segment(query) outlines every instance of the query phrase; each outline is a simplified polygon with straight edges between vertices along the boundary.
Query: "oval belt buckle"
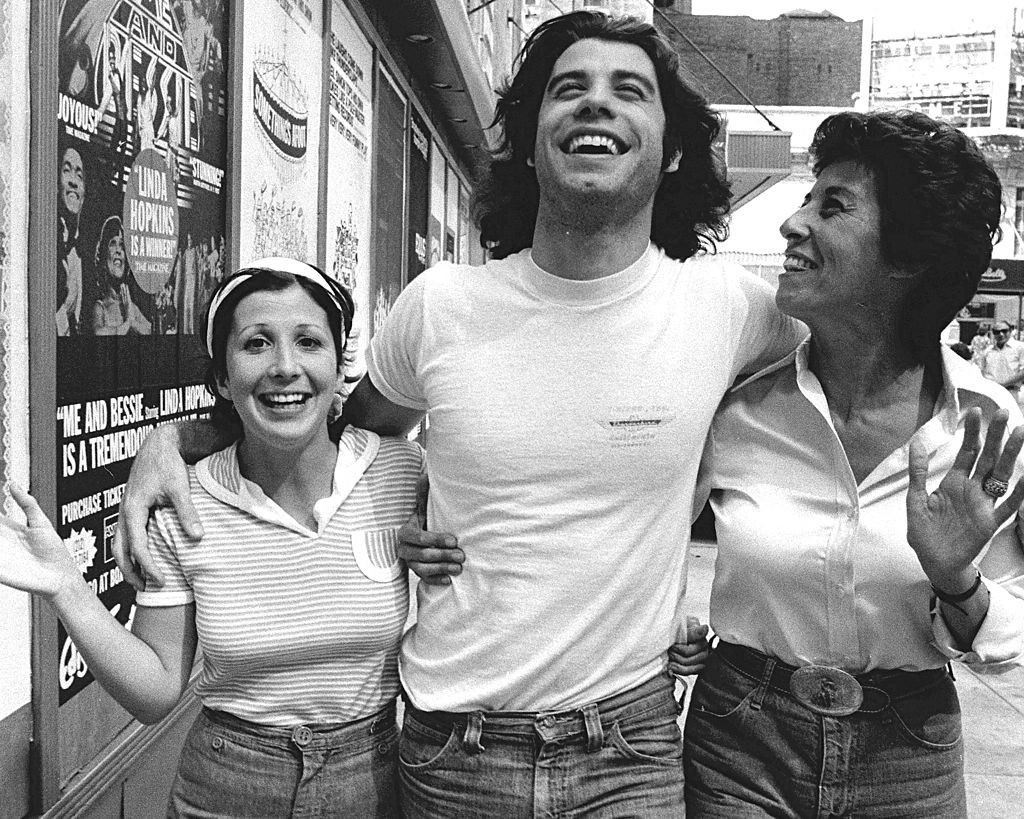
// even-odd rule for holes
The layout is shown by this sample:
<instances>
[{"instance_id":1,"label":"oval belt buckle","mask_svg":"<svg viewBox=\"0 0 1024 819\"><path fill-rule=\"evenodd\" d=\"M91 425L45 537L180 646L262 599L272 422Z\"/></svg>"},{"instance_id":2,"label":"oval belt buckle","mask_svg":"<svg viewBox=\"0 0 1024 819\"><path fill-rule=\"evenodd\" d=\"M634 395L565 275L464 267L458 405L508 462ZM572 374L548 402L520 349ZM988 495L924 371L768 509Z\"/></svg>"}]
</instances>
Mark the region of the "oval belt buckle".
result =
<instances>
[{"instance_id":1,"label":"oval belt buckle","mask_svg":"<svg viewBox=\"0 0 1024 819\"><path fill-rule=\"evenodd\" d=\"M840 669L822 665L809 665L798 668L792 673L789 685L792 696L810 710L821 715L837 717L850 715L857 711L863 702L863 691L859 682L850 674Z\"/></svg>"}]
</instances>

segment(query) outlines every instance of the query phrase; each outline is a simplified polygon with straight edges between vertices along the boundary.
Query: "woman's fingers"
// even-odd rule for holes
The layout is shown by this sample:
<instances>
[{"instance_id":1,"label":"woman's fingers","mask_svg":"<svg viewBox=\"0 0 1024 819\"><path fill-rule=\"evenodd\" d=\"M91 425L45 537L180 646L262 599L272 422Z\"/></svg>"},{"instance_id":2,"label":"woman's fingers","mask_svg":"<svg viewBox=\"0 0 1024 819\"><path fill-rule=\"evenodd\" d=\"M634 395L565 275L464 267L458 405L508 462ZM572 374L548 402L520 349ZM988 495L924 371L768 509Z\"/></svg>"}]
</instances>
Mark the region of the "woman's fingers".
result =
<instances>
[{"instance_id":1,"label":"woman's fingers","mask_svg":"<svg viewBox=\"0 0 1024 819\"><path fill-rule=\"evenodd\" d=\"M32 496L18 484L12 482L10 485L10 491L13 498L25 514L30 528L51 527L50 521L42 511L34 497Z\"/></svg>"},{"instance_id":2,"label":"woman's fingers","mask_svg":"<svg viewBox=\"0 0 1024 819\"><path fill-rule=\"evenodd\" d=\"M989 425L981 451L974 466L974 478L979 481L984 481L991 473L999 458L1008 420L1008 411L999 409L993 417ZM1005 476L1000 476L1003 481L1012 473L1012 466ZM971 410L971 416L975 415L975 410ZM968 436L965 431L965 443Z\"/></svg>"}]
</instances>

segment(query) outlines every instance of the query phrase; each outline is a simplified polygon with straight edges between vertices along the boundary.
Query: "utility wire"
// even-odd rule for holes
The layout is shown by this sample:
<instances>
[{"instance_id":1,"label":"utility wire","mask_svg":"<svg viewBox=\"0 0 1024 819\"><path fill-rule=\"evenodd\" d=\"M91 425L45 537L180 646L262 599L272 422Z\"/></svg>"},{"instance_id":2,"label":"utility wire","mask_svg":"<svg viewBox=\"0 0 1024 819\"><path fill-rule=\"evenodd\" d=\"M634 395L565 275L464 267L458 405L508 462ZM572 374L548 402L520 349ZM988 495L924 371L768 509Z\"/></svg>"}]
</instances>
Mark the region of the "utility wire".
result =
<instances>
[{"instance_id":1,"label":"utility wire","mask_svg":"<svg viewBox=\"0 0 1024 819\"><path fill-rule=\"evenodd\" d=\"M659 8L654 4L653 0L645 0L655 12L702 58L755 110L775 131L783 130L774 123L726 73L720 69L710 57L703 51Z\"/></svg>"}]
</instances>

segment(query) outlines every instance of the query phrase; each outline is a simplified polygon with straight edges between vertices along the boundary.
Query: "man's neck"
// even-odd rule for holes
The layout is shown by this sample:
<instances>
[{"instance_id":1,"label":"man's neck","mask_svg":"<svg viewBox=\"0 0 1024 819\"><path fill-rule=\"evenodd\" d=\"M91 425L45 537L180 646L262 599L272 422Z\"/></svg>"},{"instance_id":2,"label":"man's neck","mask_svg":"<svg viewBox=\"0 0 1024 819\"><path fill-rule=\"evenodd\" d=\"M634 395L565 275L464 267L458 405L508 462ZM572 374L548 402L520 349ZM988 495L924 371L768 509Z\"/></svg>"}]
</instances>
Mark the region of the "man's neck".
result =
<instances>
[{"instance_id":1,"label":"man's neck","mask_svg":"<svg viewBox=\"0 0 1024 819\"><path fill-rule=\"evenodd\" d=\"M592 280L615 274L637 261L644 253L650 243L650 215L646 214L620 225L603 226L598 230L583 230L563 224L559 220L545 216L542 208L538 215L532 247L533 261L544 270L558 277L575 280Z\"/></svg>"}]
</instances>

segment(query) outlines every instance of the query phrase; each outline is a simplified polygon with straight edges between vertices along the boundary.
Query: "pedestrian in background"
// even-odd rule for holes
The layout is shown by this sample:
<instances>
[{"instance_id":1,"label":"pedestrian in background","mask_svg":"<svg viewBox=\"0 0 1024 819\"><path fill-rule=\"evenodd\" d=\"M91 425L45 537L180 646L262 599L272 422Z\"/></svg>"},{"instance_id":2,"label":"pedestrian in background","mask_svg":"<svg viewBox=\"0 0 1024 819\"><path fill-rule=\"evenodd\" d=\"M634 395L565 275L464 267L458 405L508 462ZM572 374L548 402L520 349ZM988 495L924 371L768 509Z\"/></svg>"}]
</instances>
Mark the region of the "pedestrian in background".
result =
<instances>
[{"instance_id":1,"label":"pedestrian in background","mask_svg":"<svg viewBox=\"0 0 1024 819\"><path fill-rule=\"evenodd\" d=\"M992 344L982 355L979 366L984 376L1006 388L1020 404L1021 400L1021 387L1024 382L1024 343L1013 338L1010 324L1005 321L996 321L992 328Z\"/></svg>"}]
</instances>

